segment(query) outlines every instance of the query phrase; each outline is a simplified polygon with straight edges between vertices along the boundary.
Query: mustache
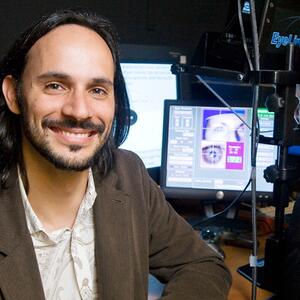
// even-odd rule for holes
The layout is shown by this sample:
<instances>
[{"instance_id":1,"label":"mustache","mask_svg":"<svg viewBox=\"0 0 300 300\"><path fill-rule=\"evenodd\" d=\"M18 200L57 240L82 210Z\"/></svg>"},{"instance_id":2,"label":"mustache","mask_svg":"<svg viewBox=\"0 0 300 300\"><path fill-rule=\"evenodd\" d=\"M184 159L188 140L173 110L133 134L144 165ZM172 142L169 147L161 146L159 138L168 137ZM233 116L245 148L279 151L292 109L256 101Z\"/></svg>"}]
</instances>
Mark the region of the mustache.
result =
<instances>
[{"instance_id":1,"label":"mustache","mask_svg":"<svg viewBox=\"0 0 300 300\"><path fill-rule=\"evenodd\" d=\"M73 119L56 120L50 119L46 119L42 121L42 126L43 128L50 127L55 127L74 128L78 128L85 129L93 131L95 131L101 134L105 132L105 128L104 124L100 123L101 124L96 124L93 122L89 120L83 120L81 121Z\"/></svg>"}]
</instances>

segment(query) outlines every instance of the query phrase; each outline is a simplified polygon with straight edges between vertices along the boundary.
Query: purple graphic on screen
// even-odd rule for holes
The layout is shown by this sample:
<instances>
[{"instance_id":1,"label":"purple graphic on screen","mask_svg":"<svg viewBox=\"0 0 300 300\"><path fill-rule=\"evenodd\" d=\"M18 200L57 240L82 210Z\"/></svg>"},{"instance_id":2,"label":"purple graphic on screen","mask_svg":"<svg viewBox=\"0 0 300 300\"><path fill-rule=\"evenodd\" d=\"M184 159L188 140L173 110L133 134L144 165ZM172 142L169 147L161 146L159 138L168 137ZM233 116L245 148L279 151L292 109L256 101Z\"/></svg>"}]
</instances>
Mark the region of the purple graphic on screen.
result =
<instances>
[{"instance_id":1,"label":"purple graphic on screen","mask_svg":"<svg viewBox=\"0 0 300 300\"><path fill-rule=\"evenodd\" d=\"M226 169L239 170L243 169L244 155L244 143L236 142L227 142L226 151Z\"/></svg>"},{"instance_id":2,"label":"purple graphic on screen","mask_svg":"<svg viewBox=\"0 0 300 300\"><path fill-rule=\"evenodd\" d=\"M224 135L228 134L229 135L228 131L232 131L232 137L235 132L239 137L239 133L243 127L241 123L234 114L230 110L225 108L222 109L214 108L203 109L202 132L202 139L206 139L208 140L212 138L207 136L208 131L212 132L216 131L216 133L220 133L222 131ZM234 109L235 113L236 113L245 119L245 113L246 113L245 109ZM224 136L223 141L226 141L226 136ZM231 118L227 118L230 114ZM225 118L221 117L227 115Z\"/></svg>"},{"instance_id":3,"label":"purple graphic on screen","mask_svg":"<svg viewBox=\"0 0 300 300\"><path fill-rule=\"evenodd\" d=\"M220 113L220 109L204 109L203 112L203 120L202 129L203 127L202 135L202 139L205 139L205 133L207 126L209 118L210 117L215 115L219 115Z\"/></svg>"}]
</instances>

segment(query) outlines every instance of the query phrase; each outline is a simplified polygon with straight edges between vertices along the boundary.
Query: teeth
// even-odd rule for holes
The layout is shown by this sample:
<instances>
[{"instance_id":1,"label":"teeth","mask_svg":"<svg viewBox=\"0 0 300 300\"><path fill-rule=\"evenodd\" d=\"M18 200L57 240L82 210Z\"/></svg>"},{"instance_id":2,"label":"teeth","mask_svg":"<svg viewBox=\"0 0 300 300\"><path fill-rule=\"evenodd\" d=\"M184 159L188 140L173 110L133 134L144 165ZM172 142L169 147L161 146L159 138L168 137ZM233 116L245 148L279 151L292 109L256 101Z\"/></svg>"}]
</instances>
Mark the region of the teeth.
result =
<instances>
[{"instance_id":1,"label":"teeth","mask_svg":"<svg viewBox=\"0 0 300 300\"><path fill-rule=\"evenodd\" d=\"M66 136L81 138L84 138L89 137L89 133L74 133L65 131L61 131L62 134Z\"/></svg>"}]
</instances>

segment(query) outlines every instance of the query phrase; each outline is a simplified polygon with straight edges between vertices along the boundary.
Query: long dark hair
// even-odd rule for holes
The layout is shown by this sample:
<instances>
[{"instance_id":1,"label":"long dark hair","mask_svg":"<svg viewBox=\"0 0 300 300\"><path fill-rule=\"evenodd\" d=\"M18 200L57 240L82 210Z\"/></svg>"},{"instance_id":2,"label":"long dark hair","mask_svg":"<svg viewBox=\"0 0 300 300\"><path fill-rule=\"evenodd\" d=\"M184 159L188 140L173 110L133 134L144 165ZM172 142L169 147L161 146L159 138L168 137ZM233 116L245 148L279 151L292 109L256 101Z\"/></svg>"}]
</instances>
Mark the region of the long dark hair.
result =
<instances>
[{"instance_id":1,"label":"long dark hair","mask_svg":"<svg viewBox=\"0 0 300 300\"><path fill-rule=\"evenodd\" d=\"M0 63L0 79L1 87L5 77L11 74L18 84L21 82L21 78L27 61L27 55L32 46L42 37L52 30L64 24L77 24L91 29L99 34L106 42L112 54L115 66L114 88L116 109L115 114L113 130L107 143L103 146L103 150L100 157L97 162L98 168L101 174L105 175L111 169L113 162L113 148L118 147L126 138L128 134L130 123L130 112L129 103L124 80L120 66L118 44L116 32L111 23L105 18L93 12L78 10L61 10L47 16L42 17L38 22L34 24L22 34L18 40L14 43ZM21 144L21 132L19 116L12 113L8 108L1 88L0 95L0 186L4 187L11 171L16 165L19 165L23 174L26 174L23 163Z\"/></svg>"}]
</instances>

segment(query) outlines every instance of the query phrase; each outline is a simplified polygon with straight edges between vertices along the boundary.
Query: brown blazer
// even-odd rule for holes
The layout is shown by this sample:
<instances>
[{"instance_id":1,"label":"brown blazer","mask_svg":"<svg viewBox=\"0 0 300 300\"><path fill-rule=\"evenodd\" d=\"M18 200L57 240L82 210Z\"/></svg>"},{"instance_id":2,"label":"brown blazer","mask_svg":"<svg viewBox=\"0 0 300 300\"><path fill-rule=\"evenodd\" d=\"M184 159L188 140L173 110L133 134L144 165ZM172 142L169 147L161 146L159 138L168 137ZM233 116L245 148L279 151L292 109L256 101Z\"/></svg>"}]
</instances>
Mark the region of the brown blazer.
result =
<instances>
[{"instance_id":1,"label":"brown blazer","mask_svg":"<svg viewBox=\"0 0 300 300\"><path fill-rule=\"evenodd\" d=\"M116 150L114 168L105 179L101 179L98 174L94 172L96 189L98 194L94 207L96 235L96 257L98 288L101 300L138 300L147 299L148 282L147 280L149 272L166 284L165 290L162 299L178 300L206 299L210 300L226 299L231 281L230 274L219 257L205 245L181 217L179 217L165 200L159 188L149 177L140 160L132 153L122 150ZM0 191L0 300L40 300L45 299L38 267L30 235L27 228L25 215L21 199L16 172L9 177L8 189Z\"/></svg>"}]
</instances>

